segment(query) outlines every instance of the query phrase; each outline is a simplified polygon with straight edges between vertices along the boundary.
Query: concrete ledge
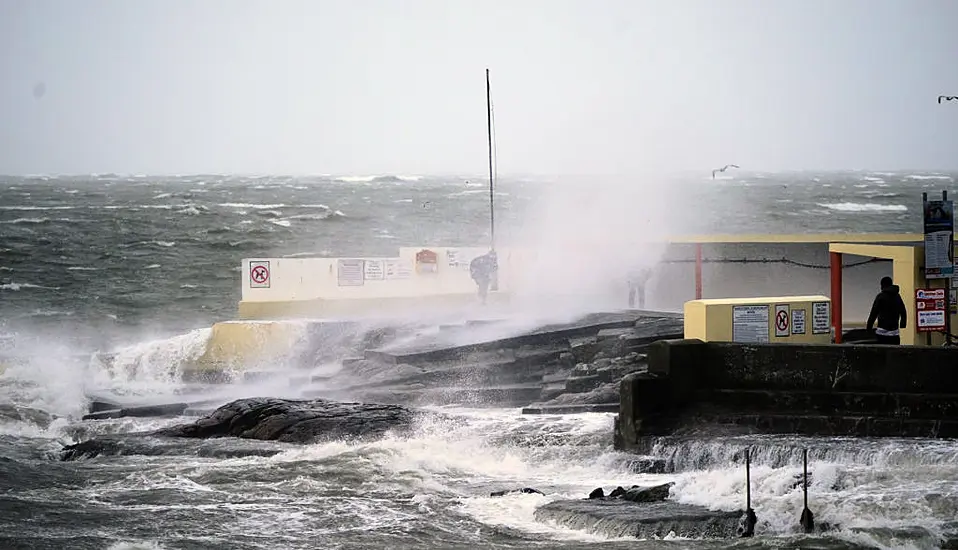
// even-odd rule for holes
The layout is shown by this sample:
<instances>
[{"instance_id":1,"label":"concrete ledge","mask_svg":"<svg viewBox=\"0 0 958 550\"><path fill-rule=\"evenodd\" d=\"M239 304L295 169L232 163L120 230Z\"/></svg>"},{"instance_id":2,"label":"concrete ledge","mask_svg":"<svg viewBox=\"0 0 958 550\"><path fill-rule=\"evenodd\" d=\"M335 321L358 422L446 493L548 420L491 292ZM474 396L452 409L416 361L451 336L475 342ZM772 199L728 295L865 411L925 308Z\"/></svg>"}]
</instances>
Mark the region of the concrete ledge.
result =
<instances>
[{"instance_id":1,"label":"concrete ledge","mask_svg":"<svg viewBox=\"0 0 958 550\"><path fill-rule=\"evenodd\" d=\"M240 319L338 318L389 317L399 315L408 317L411 312L439 311L479 305L477 293L467 293L435 294L412 296L298 300L278 301L243 301L239 302L238 315ZM489 292L488 303L492 305L508 304L510 296L503 292Z\"/></svg>"}]
</instances>

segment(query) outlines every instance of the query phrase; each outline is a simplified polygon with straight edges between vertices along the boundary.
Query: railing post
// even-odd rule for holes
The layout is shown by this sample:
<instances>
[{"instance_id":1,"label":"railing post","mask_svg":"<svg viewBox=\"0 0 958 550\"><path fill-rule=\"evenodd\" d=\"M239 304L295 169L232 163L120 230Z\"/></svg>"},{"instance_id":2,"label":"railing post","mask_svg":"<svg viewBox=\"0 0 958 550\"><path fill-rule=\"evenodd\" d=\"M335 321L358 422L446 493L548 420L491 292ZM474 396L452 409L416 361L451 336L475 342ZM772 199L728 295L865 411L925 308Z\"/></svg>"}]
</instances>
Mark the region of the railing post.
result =
<instances>
[{"instance_id":1,"label":"railing post","mask_svg":"<svg viewBox=\"0 0 958 550\"><path fill-rule=\"evenodd\" d=\"M842 343L842 292L843 288L842 271L842 253L834 252L830 252L831 309L832 317L832 325L835 335L835 343Z\"/></svg>"},{"instance_id":2,"label":"railing post","mask_svg":"<svg viewBox=\"0 0 958 550\"><path fill-rule=\"evenodd\" d=\"M702 243L695 243L695 250L696 257L695 266L695 299L698 300L702 299Z\"/></svg>"}]
</instances>

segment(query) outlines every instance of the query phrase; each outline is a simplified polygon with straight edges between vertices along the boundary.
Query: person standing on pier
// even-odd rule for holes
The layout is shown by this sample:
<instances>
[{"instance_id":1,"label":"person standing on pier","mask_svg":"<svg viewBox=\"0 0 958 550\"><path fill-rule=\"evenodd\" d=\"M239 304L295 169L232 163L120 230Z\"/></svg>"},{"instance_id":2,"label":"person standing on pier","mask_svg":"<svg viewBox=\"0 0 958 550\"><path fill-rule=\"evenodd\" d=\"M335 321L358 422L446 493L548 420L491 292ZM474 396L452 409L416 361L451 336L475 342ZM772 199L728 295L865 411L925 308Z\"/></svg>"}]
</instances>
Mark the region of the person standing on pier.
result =
<instances>
[{"instance_id":1,"label":"person standing on pier","mask_svg":"<svg viewBox=\"0 0 958 550\"><path fill-rule=\"evenodd\" d=\"M877 320L877 325L875 329L876 340L877 344L900 345L900 329L906 328L907 322L907 313L897 285L893 284L892 278L885 276L880 281L881 291L874 300L867 322L867 329L870 333Z\"/></svg>"},{"instance_id":2,"label":"person standing on pier","mask_svg":"<svg viewBox=\"0 0 958 550\"><path fill-rule=\"evenodd\" d=\"M498 266L496 251L492 250L483 255L477 257L470 262L470 274L473 279L477 283L479 296L482 304L485 306L490 285L497 274Z\"/></svg>"},{"instance_id":3,"label":"person standing on pier","mask_svg":"<svg viewBox=\"0 0 958 550\"><path fill-rule=\"evenodd\" d=\"M636 301L639 309L644 309L645 305L646 284L651 277L651 268L643 268L641 269L633 269L627 274L629 291L628 300L629 308L632 309L636 307Z\"/></svg>"}]
</instances>

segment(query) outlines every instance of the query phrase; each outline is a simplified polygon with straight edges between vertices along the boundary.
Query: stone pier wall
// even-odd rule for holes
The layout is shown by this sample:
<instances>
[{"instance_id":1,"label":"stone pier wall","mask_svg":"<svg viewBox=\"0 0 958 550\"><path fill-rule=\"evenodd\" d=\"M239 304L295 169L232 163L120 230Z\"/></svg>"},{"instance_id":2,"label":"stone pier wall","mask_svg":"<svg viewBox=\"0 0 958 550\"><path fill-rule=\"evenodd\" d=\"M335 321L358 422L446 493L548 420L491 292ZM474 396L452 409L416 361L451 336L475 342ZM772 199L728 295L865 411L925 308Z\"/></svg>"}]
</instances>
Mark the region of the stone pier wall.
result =
<instances>
[{"instance_id":1,"label":"stone pier wall","mask_svg":"<svg viewBox=\"0 0 958 550\"><path fill-rule=\"evenodd\" d=\"M947 348L863 345L766 344L706 343L697 340L670 340L653 343L649 349L649 372L631 374L622 380L620 388L620 412L616 422L616 448L630 449L644 436L666 435L713 426L755 433L790 433L821 436L835 435L885 437L958 437L958 350Z\"/></svg>"}]
</instances>

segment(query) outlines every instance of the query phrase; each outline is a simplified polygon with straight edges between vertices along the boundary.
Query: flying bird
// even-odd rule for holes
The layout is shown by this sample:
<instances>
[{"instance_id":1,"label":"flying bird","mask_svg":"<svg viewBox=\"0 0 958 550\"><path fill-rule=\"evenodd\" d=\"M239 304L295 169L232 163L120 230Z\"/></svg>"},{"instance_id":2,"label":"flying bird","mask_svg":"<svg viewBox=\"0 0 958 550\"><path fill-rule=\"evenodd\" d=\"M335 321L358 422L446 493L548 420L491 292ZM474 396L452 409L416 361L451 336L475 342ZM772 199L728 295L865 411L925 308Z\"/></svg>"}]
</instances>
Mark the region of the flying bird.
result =
<instances>
[{"instance_id":1,"label":"flying bird","mask_svg":"<svg viewBox=\"0 0 958 550\"><path fill-rule=\"evenodd\" d=\"M712 172L712 179L715 179L715 176L717 172L722 172L724 173L727 169L731 167L734 168L741 168L737 165L733 164L728 164L723 167L719 169L713 169Z\"/></svg>"}]
</instances>

